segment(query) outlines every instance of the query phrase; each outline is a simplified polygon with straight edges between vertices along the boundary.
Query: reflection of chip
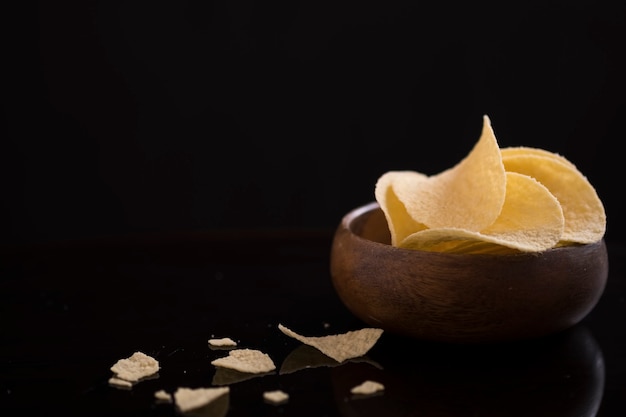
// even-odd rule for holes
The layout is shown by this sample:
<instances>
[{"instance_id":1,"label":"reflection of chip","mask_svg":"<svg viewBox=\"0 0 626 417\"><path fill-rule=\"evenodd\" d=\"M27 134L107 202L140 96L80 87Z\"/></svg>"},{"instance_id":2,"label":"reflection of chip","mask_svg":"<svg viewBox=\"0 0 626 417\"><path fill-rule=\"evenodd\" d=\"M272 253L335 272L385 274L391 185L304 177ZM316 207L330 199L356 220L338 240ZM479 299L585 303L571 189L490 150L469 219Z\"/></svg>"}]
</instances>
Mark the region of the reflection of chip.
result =
<instances>
[{"instance_id":1,"label":"reflection of chip","mask_svg":"<svg viewBox=\"0 0 626 417\"><path fill-rule=\"evenodd\" d=\"M289 353L282 363L279 372L281 375L288 374L307 369L322 367L335 367L343 364L326 355L316 348L306 344L302 344ZM345 360L354 363L367 363L379 369L383 369L381 365L370 358L366 356L361 356L354 358L350 358Z\"/></svg>"},{"instance_id":2,"label":"reflection of chip","mask_svg":"<svg viewBox=\"0 0 626 417\"><path fill-rule=\"evenodd\" d=\"M136 382L143 378L153 375L159 371L159 364L157 360L141 352L136 352L128 358L118 360L117 362L109 369L115 373L117 378L132 382Z\"/></svg>"},{"instance_id":3,"label":"reflection of chip","mask_svg":"<svg viewBox=\"0 0 626 417\"><path fill-rule=\"evenodd\" d=\"M272 371L276 369L276 367L269 355L258 350L250 349L237 349L229 351L228 356L216 359L211 362L215 366L232 369L240 372L257 374L258 373L264 373Z\"/></svg>"},{"instance_id":4,"label":"reflection of chip","mask_svg":"<svg viewBox=\"0 0 626 417\"><path fill-rule=\"evenodd\" d=\"M218 386L231 385L248 380L255 378L262 377L268 375L273 374L273 372L257 372L255 373L243 372L233 369L222 367L217 367L212 380L212 385Z\"/></svg>"},{"instance_id":5,"label":"reflection of chip","mask_svg":"<svg viewBox=\"0 0 626 417\"><path fill-rule=\"evenodd\" d=\"M284 334L306 344L316 348L326 355L338 362L342 362L348 359L359 357L365 355L376 343L383 332L383 329L373 328L366 328L341 334L316 337L305 337L294 332L281 324L277 326Z\"/></svg>"},{"instance_id":6,"label":"reflection of chip","mask_svg":"<svg viewBox=\"0 0 626 417\"><path fill-rule=\"evenodd\" d=\"M592 243L601 239L605 233L606 219L603 205L588 180L563 156L540 149L524 147L499 148L488 117L484 116L482 133L477 143L467 156L454 167L433 176L411 171L391 171L382 175L376 183L375 196L386 218L390 233L392 245L412 249L464 253L476 252L503 253L511 251L540 252L562 244L575 243Z\"/></svg>"}]
</instances>

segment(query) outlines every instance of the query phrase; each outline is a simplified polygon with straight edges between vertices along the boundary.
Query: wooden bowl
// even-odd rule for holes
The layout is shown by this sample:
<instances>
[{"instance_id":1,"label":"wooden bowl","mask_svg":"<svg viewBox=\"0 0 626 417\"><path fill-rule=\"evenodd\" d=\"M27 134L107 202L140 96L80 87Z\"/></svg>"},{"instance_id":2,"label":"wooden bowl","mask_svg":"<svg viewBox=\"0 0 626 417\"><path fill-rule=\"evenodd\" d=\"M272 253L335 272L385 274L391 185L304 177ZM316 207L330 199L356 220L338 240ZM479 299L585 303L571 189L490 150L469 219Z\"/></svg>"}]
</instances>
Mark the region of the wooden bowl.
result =
<instances>
[{"instance_id":1,"label":"wooden bowl","mask_svg":"<svg viewBox=\"0 0 626 417\"><path fill-rule=\"evenodd\" d=\"M580 322L596 305L604 290L608 274L608 256L604 240L592 244L555 248L541 253L491 254L448 254L391 247L387 222L378 204L374 202L352 210L343 217L334 235L330 259L330 269L333 285L340 299L353 314L367 324L395 334L432 341L462 343L490 343L534 338L564 330Z\"/></svg>"}]
</instances>

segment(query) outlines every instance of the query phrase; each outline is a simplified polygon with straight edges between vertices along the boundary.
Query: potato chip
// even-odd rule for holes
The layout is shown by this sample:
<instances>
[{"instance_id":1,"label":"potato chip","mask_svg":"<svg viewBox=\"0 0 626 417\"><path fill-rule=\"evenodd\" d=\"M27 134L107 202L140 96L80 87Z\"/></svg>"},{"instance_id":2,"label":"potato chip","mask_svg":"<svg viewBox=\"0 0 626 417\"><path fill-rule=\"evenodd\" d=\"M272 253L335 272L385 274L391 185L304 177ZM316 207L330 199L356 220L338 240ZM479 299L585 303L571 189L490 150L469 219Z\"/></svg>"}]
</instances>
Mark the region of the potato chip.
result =
<instances>
[{"instance_id":1,"label":"potato chip","mask_svg":"<svg viewBox=\"0 0 626 417\"><path fill-rule=\"evenodd\" d=\"M484 116L481 136L469 155L452 168L432 176L412 171L390 171L380 176L375 186L375 197L387 221L392 245L404 248L457 253L508 253L512 251L540 252L563 244L580 243L594 243L603 237L606 227L606 218L604 208L595 190L584 175L565 157L542 149L527 147L499 148L488 117Z\"/></svg>"},{"instance_id":2,"label":"potato chip","mask_svg":"<svg viewBox=\"0 0 626 417\"><path fill-rule=\"evenodd\" d=\"M264 373L272 371L276 369L276 367L269 355L258 350L250 349L237 349L229 351L228 356L216 359L211 362L214 366L227 368L246 373Z\"/></svg>"},{"instance_id":3,"label":"potato chip","mask_svg":"<svg viewBox=\"0 0 626 417\"><path fill-rule=\"evenodd\" d=\"M524 155L531 155L548 157L564 163L572 167L576 168L574 164L562 155L543 149L530 147L520 146L515 147L511 147L501 148L501 154L503 159L510 157Z\"/></svg>"},{"instance_id":4,"label":"potato chip","mask_svg":"<svg viewBox=\"0 0 626 417\"><path fill-rule=\"evenodd\" d=\"M481 137L468 155L454 167L436 175L420 180L409 179L405 176L396 176L391 186L413 220L430 228L455 227L472 231L479 231L493 223L499 214L505 199L506 185L505 171L501 159L500 151L488 118L485 116Z\"/></svg>"},{"instance_id":5,"label":"potato chip","mask_svg":"<svg viewBox=\"0 0 626 417\"><path fill-rule=\"evenodd\" d=\"M375 188L375 196L385 215L390 231L391 243L395 246L409 235L417 231L426 229L426 226L414 220L408 212L405 206L399 199L395 193L393 184L396 183L396 187L400 189L404 187L411 189L419 188L419 184L428 178L423 174L412 171L391 171L382 175L377 182Z\"/></svg>"},{"instance_id":6,"label":"potato chip","mask_svg":"<svg viewBox=\"0 0 626 417\"><path fill-rule=\"evenodd\" d=\"M507 186L506 199L500 214L494 223L480 232L475 232L458 228L451 228L429 229L414 233L401 242L400 247L415 249L467 253L465 246L468 242L484 242L498 245L522 251L542 251L550 248L557 244L563 232L564 222L563 212L558 201L549 191L546 187L531 177L509 171L507 175ZM491 252L488 247L483 247L483 252ZM499 248L491 246L495 252Z\"/></svg>"},{"instance_id":7,"label":"potato chip","mask_svg":"<svg viewBox=\"0 0 626 417\"><path fill-rule=\"evenodd\" d=\"M343 362L349 359L359 357L365 355L374 345L378 340L383 332L383 329L373 328L366 328L341 334L316 337L308 337L300 335L279 323L278 327L284 334L310 346L314 347L326 355L338 362Z\"/></svg>"},{"instance_id":8,"label":"potato chip","mask_svg":"<svg viewBox=\"0 0 626 417\"><path fill-rule=\"evenodd\" d=\"M533 177L547 187L558 200L562 208L565 221L563 233L560 241L585 244L595 242L601 239L605 233L606 217L603 205L595 190L588 180L572 163L557 155L525 148L523 153L503 152L503 162L507 171L513 171Z\"/></svg>"}]
</instances>

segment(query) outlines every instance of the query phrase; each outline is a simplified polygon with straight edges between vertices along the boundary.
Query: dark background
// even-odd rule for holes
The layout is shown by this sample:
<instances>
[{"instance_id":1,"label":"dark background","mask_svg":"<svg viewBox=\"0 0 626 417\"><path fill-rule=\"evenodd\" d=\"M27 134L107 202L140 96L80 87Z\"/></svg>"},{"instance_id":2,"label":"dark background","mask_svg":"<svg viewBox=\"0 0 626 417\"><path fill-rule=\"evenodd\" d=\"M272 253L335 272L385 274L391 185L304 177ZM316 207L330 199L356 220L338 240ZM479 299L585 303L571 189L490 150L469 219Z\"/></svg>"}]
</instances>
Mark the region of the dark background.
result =
<instances>
[{"instance_id":1,"label":"dark background","mask_svg":"<svg viewBox=\"0 0 626 417\"><path fill-rule=\"evenodd\" d=\"M626 160L618 147L625 137L625 8L622 2L592 1L466 2L462 3L410 1L365 2L361 1L123 1L65 0L29 2L3 6L2 89L3 122L0 167L3 219L0 232L1 243L25 243L146 232L195 231L238 228L333 229L346 211L372 200L375 180L387 170L410 169L432 174L452 166L468 153L480 134L483 113L489 115L501 146L534 146L560 153L576 164L596 188L607 209L607 241L624 234L622 190Z\"/></svg>"}]
</instances>

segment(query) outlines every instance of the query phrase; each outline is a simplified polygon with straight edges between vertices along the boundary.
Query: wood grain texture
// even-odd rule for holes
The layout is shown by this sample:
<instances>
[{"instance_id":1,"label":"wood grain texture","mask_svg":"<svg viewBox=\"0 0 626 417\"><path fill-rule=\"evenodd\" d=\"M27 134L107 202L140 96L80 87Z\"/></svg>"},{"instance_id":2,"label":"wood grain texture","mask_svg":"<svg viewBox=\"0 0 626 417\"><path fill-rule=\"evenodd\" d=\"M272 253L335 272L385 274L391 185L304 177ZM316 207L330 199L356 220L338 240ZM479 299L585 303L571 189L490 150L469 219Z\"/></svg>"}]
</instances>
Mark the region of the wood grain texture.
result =
<instances>
[{"instance_id":1,"label":"wood grain texture","mask_svg":"<svg viewBox=\"0 0 626 417\"><path fill-rule=\"evenodd\" d=\"M348 309L364 322L393 333L433 341L468 343L489 343L533 338L564 330L580 322L595 306L604 291L608 274L608 256L604 240L588 245L556 248L540 253L525 253L501 255L451 254L402 249L390 245L389 233L384 215L376 203L370 203L346 214L336 230L331 250L330 269L334 288Z\"/></svg>"}]
</instances>

